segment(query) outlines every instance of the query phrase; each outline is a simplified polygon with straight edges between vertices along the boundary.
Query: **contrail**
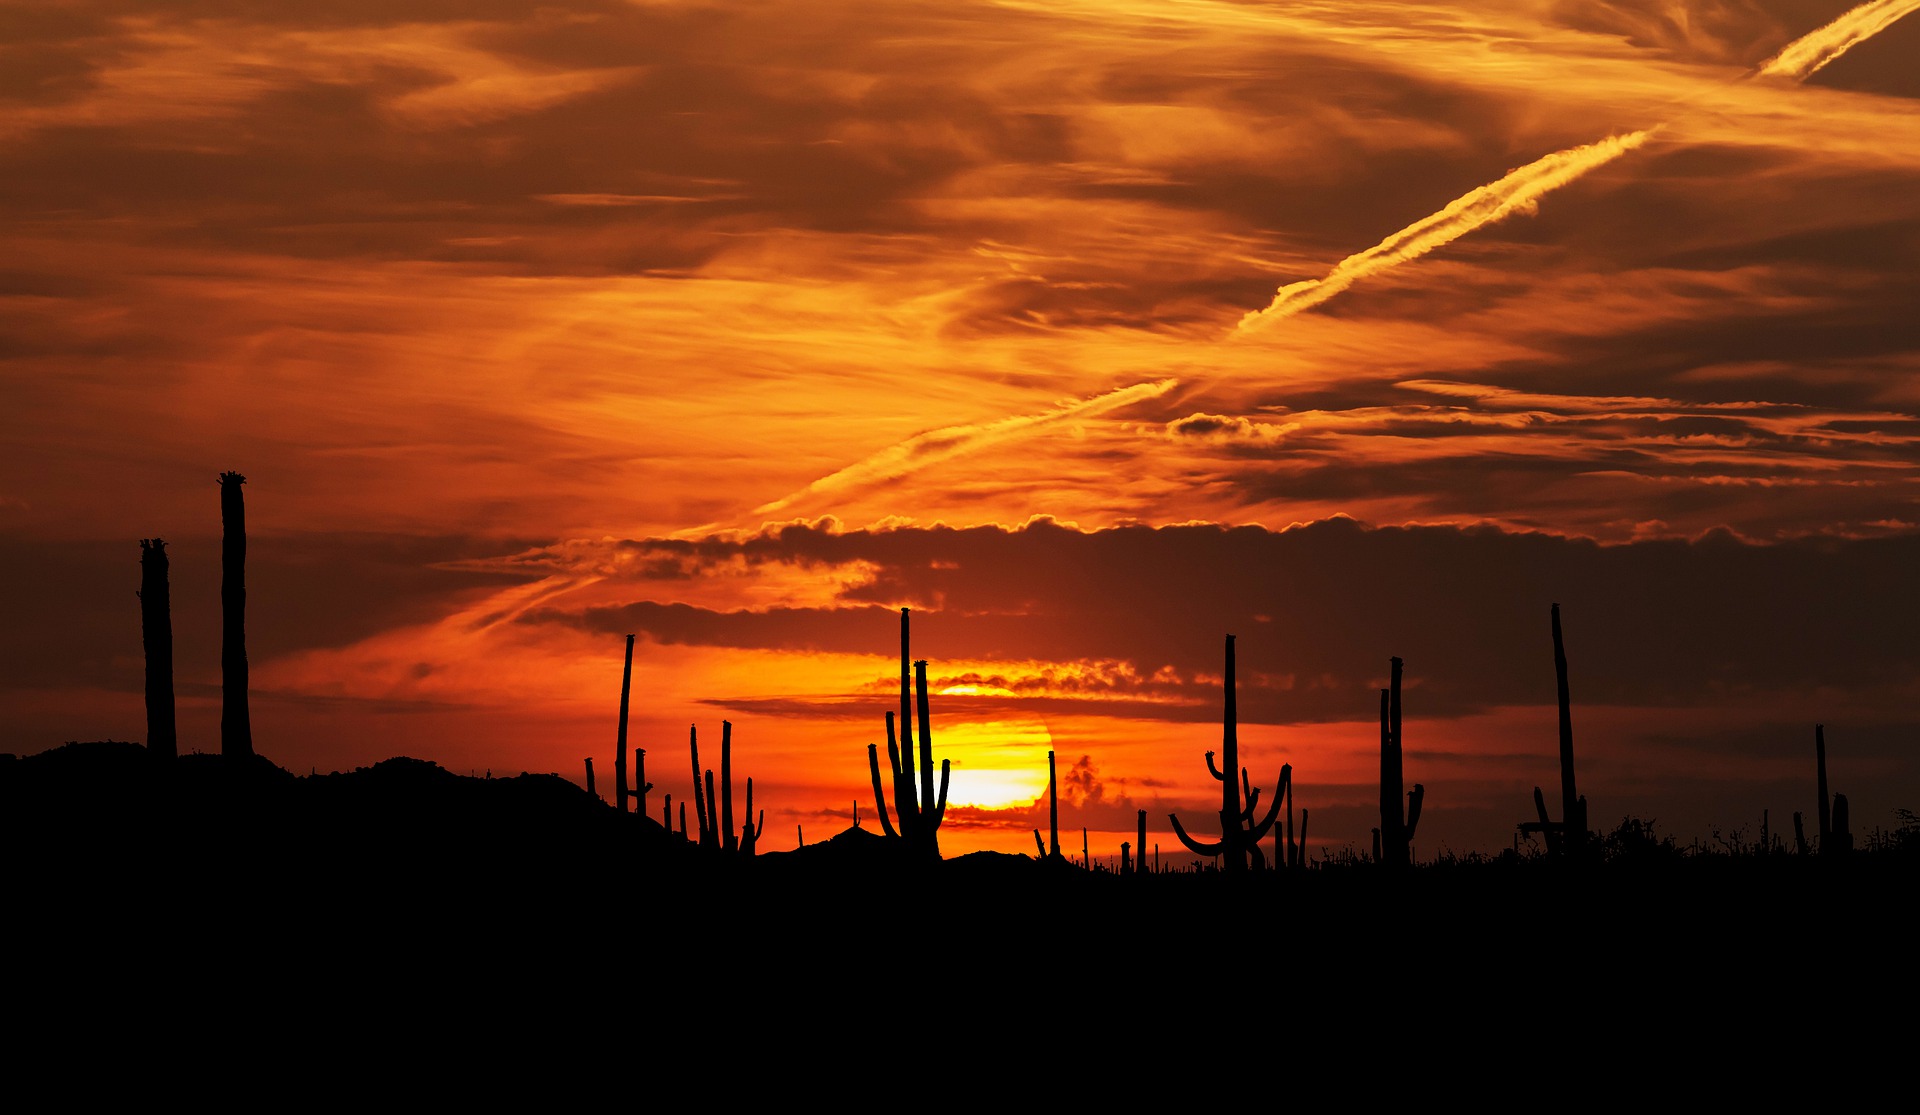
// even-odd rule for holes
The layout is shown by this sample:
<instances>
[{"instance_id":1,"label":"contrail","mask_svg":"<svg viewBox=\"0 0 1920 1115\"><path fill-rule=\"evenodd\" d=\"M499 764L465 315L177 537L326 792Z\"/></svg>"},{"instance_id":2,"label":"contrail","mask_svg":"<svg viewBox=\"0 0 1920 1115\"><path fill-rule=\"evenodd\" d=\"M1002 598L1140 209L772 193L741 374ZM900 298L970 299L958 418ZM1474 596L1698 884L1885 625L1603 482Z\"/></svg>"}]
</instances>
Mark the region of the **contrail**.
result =
<instances>
[{"instance_id":1,"label":"contrail","mask_svg":"<svg viewBox=\"0 0 1920 1115\"><path fill-rule=\"evenodd\" d=\"M1323 278L1282 286L1267 309L1246 313L1236 329L1245 331L1324 303L1362 279L1432 251L1476 229L1500 219L1517 210L1534 210L1541 196L1643 144L1657 129L1647 129L1550 154L1510 173L1495 183L1477 188L1437 212L1396 233L1371 248L1343 260Z\"/></svg>"},{"instance_id":2,"label":"contrail","mask_svg":"<svg viewBox=\"0 0 1920 1115\"><path fill-rule=\"evenodd\" d=\"M1177 378L1139 383L1034 414L1019 415L987 423L947 427L923 432L811 483L797 492L755 508L751 514L762 515L784 510L803 498L903 476L911 471L1005 441L1012 440L1046 426L1105 413L1142 400L1162 395L1178 384Z\"/></svg>"},{"instance_id":3,"label":"contrail","mask_svg":"<svg viewBox=\"0 0 1920 1115\"><path fill-rule=\"evenodd\" d=\"M1517 210L1533 211L1542 195L1567 184L1639 146L1659 130L1657 126L1551 154L1511 172L1493 184L1477 188L1437 212L1392 235L1370 249L1343 259L1325 277L1282 286L1268 307L1243 315L1232 335L1242 335L1325 302L1365 278L1432 251ZM1900 18L1920 8L1920 0L1871 0L1790 44L1756 72L1800 82Z\"/></svg>"},{"instance_id":4,"label":"contrail","mask_svg":"<svg viewBox=\"0 0 1920 1115\"><path fill-rule=\"evenodd\" d=\"M1758 70L1762 76L1785 77L1797 82L1802 81L1839 57L1854 46L1878 33L1896 21L1920 8L1920 0L1872 0L1850 10L1829 24L1791 43Z\"/></svg>"}]
</instances>

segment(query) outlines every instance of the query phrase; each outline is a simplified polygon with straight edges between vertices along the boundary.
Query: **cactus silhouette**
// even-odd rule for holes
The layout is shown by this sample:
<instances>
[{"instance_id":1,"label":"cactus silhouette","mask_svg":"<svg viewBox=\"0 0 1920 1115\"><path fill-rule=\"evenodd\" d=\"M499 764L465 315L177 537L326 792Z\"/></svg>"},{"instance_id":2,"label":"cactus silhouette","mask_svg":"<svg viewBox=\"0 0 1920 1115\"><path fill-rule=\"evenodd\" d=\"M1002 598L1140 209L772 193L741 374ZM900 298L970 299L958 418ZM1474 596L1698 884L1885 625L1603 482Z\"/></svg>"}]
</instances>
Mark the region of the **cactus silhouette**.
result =
<instances>
[{"instance_id":1,"label":"cactus silhouette","mask_svg":"<svg viewBox=\"0 0 1920 1115\"><path fill-rule=\"evenodd\" d=\"M1034 831L1035 840L1041 858L1059 859L1057 787L1055 752L1049 751L1048 755L1049 773L1049 795L1050 845L1042 845L1038 831Z\"/></svg>"},{"instance_id":2,"label":"cactus silhouette","mask_svg":"<svg viewBox=\"0 0 1920 1115\"><path fill-rule=\"evenodd\" d=\"M233 470L220 475L223 532L222 579L223 638L222 643L223 703L221 723L221 746L223 757L248 758L253 752L248 703L248 665L245 644L245 575L246 545L245 512L241 487L246 478Z\"/></svg>"},{"instance_id":3,"label":"cactus silhouette","mask_svg":"<svg viewBox=\"0 0 1920 1115\"><path fill-rule=\"evenodd\" d=\"M877 812L887 837L900 841L910 858L939 860L937 830L943 818L947 800L950 775L950 761L942 760L937 801L934 792L929 707L925 660L913 662L913 693L917 701L920 753L919 790L916 796L911 727L903 715L908 708L909 609L901 608L902 703L903 719L897 740L894 713L887 712L887 745L897 826L889 817L878 760L877 745L868 744L870 771Z\"/></svg>"},{"instance_id":4,"label":"cactus silhouette","mask_svg":"<svg viewBox=\"0 0 1920 1115\"><path fill-rule=\"evenodd\" d=\"M1223 870L1231 874L1248 870L1249 858L1256 869L1265 865L1259 844L1273 824L1292 773L1289 765L1283 765L1281 777L1265 818L1257 823L1253 821L1259 793L1251 787L1247 773L1238 763L1237 720L1234 635L1225 636L1224 716L1221 766L1215 766L1215 752L1206 752L1208 771L1222 784L1222 804L1219 816L1222 835L1218 842L1198 841L1188 834L1176 814L1169 814L1175 834L1189 850L1202 857L1222 857Z\"/></svg>"},{"instance_id":5,"label":"cactus silhouette","mask_svg":"<svg viewBox=\"0 0 1920 1115\"><path fill-rule=\"evenodd\" d=\"M615 762L616 788L616 809L625 814L629 809L629 796L626 754L629 717L629 702L632 668L632 659L635 636L629 633L625 639L625 658L620 695ZM644 816L645 810L643 797L640 811Z\"/></svg>"},{"instance_id":6,"label":"cactus silhouette","mask_svg":"<svg viewBox=\"0 0 1920 1115\"><path fill-rule=\"evenodd\" d=\"M1146 831L1147 813L1145 809L1137 810L1136 857L1135 869L1137 874L1145 874L1146 838Z\"/></svg>"},{"instance_id":7,"label":"cactus silhouette","mask_svg":"<svg viewBox=\"0 0 1920 1115\"><path fill-rule=\"evenodd\" d=\"M1540 832L1546 840L1550 854L1578 855L1586 847L1587 827L1587 801L1577 793L1575 777L1567 661L1564 648L1559 606L1556 602L1551 609L1558 706L1559 752L1561 771L1563 821L1555 822L1550 819L1541 788L1533 789L1538 820L1518 826L1523 833Z\"/></svg>"},{"instance_id":8,"label":"cactus silhouette","mask_svg":"<svg viewBox=\"0 0 1920 1115\"><path fill-rule=\"evenodd\" d=\"M1411 848L1424 800L1424 787L1418 783L1407 795L1406 809L1403 816L1401 798L1403 793L1401 684L1403 664L1400 658L1392 657L1390 669L1390 687L1381 691L1381 710L1380 841L1384 864L1391 869L1404 869L1411 864Z\"/></svg>"},{"instance_id":9,"label":"cactus silhouette","mask_svg":"<svg viewBox=\"0 0 1920 1115\"><path fill-rule=\"evenodd\" d=\"M143 648L145 663L145 699L147 719L147 746L156 757L175 758L178 749L173 677L173 659L168 562L163 539L140 540L142 578L138 596L141 603Z\"/></svg>"},{"instance_id":10,"label":"cactus silhouette","mask_svg":"<svg viewBox=\"0 0 1920 1115\"><path fill-rule=\"evenodd\" d=\"M695 803L700 825L699 846L752 857L764 832L764 810L760 811L756 826L753 799L753 779L746 779L746 820L736 834L733 827L731 756L731 723L723 720L721 751L720 797L716 803L715 773L709 769L704 773L704 803L700 791L702 783L698 760L697 735L690 726L690 745L695 775ZM684 803L682 809L682 828L685 832Z\"/></svg>"},{"instance_id":11,"label":"cactus silhouette","mask_svg":"<svg viewBox=\"0 0 1920 1115\"><path fill-rule=\"evenodd\" d=\"M1852 849L1853 841L1849 826L1848 809L1845 795L1839 794L1829 795L1823 724L1815 726L1816 754L1816 777L1818 798L1818 852L1823 855L1844 854Z\"/></svg>"}]
</instances>

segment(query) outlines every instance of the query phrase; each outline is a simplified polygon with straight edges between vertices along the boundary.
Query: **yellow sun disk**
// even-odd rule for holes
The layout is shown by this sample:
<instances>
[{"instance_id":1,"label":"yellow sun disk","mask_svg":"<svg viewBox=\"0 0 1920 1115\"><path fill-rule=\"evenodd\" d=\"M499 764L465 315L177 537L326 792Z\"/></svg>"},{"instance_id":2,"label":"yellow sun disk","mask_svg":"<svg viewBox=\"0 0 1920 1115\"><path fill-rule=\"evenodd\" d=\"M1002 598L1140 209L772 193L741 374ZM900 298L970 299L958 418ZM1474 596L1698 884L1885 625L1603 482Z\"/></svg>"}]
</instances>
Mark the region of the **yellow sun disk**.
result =
<instances>
[{"instance_id":1,"label":"yellow sun disk","mask_svg":"<svg viewBox=\"0 0 1920 1115\"><path fill-rule=\"evenodd\" d=\"M936 722L933 735L935 760L951 760L953 767L948 797L949 805L995 809L1026 805L1045 796L1047 787L1046 754L1053 742L1046 726L1036 721L991 721L943 727Z\"/></svg>"}]
</instances>

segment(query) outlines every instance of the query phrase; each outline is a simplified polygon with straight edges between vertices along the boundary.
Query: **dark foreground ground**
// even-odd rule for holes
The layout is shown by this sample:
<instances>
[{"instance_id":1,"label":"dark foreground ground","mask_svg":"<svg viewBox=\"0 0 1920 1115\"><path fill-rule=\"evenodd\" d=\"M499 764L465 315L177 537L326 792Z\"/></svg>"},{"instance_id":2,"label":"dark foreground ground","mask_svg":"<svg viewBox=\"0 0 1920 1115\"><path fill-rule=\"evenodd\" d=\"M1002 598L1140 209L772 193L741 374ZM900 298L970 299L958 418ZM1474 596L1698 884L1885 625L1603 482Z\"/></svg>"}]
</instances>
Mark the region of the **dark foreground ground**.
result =
<instances>
[{"instance_id":1,"label":"dark foreground ground","mask_svg":"<svg viewBox=\"0 0 1920 1115\"><path fill-rule=\"evenodd\" d=\"M503 1056L567 1032L645 1052L658 1069L756 1049L842 1071L898 1072L966 1048L992 1073L1036 1055L1116 1072L1241 1065L1249 1088L1282 1065L1337 1093L1416 1096L1433 1080L1399 1074L1413 1064L1487 1072L1483 1096L1504 1106L1547 1101L1518 1082L1574 1071L1561 1089L1625 1089L1663 1073L1719 1073L1789 1089L1814 1069L1888 1044L1910 1058L1920 1014L1919 858L1910 849L1832 859L1793 856L1683 857L1658 850L1579 867L1537 860L1424 865L1396 879L1364 864L1234 879L1212 874L1122 877L997 853L904 865L878 835L857 829L803 849L742 860L699 854L646 818L619 814L555 775L473 780L404 758L348 774L297 778L261 760L243 766L200 755L158 765L133 744L87 744L0 763L0 834L6 853L5 953L13 1013L37 1037L120 1035L189 1046L321 1048L349 1058L450 1043Z\"/></svg>"}]
</instances>

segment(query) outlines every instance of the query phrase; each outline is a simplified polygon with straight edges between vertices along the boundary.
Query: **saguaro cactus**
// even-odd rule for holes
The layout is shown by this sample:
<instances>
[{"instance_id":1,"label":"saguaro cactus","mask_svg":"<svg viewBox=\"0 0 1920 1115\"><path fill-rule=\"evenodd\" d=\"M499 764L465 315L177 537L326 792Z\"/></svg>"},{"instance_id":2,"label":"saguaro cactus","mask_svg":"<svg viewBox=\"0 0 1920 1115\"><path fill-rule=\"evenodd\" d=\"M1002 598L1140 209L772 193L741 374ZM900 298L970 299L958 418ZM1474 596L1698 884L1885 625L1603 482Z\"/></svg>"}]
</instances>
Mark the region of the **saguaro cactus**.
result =
<instances>
[{"instance_id":1,"label":"saguaro cactus","mask_svg":"<svg viewBox=\"0 0 1920 1115\"><path fill-rule=\"evenodd\" d=\"M1198 841L1188 834L1176 815L1169 814L1176 835L1191 852L1204 857L1222 856L1223 870L1233 874L1247 870L1250 856L1256 869L1265 863L1258 845L1273 824L1292 771L1286 765L1266 816L1256 824L1253 819L1258 797L1238 759L1234 635L1225 636L1224 716L1221 766L1216 767L1212 750L1205 754L1209 772L1222 784L1222 805L1219 813L1222 836L1218 842ZM1246 789L1244 806L1242 802L1243 785Z\"/></svg>"},{"instance_id":2,"label":"saguaro cactus","mask_svg":"<svg viewBox=\"0 0 1920 1115\"><path fill-rule=\"evenodd\" d=\"M1815 725L1817 790L1819 797L1818 813L1819 837L1818 850L1821 855L1844 854L1851 851L1853 842L1850 828L1846 798L1843 794L1829 795L1823 725Z\"/></svg>"},{"instance_id":3,"label":"saguaro cactus","mask_svg":"<svg viewBox=\"0 0 1920 1115\"><path fill-rule=\"evenodd\" d=\"M764 833L764 810L760 811L757 826L754 815L752 778L748 778L746 784L746 820L738 833L733 830L732 816L731 745L731 723L723 720L720 796L717 802L714 771L708 769L704 775L704 803L701 794L702 781L697 756L697 744L691 728L690 736L695 776L695 806L700 818L700 846L747 856L754 855L758 841ZM685 827L683 803L682 820L683 832Z\"/></svg>"},{"instance_id":4,"label":"saguaro cactus","mask_svg":"<svg viewBox=\"0 0 1920 1115\"><path fill-rule=\"evenodd\" d=\"M1411 864L1411 849L1424 798L1424 787L1418 783L1406 796L1408 800L1403 816L1401 799L1403 794L1401 685L1403 664L1400 658L1394 656L1391 660L1389 688L1381 690L1381 726L1380 827L1383 862L1389 869L1404 869Z\"/></svg>"},{"instance_id":5,"label":"saguaro cactus","mask_svg":"<svg viewBox=\"0 0 1920 1115\"><path fill-rule=\"evenodd\" d=\"M877 745L869 744L869 763L877 811L886 835L902 842L902 846L912 858L939 860L937 830L944 816L950 777L950 761L942 760L937 800L934 793L929 704L925 660L912 662L920 740L919 789L916 795L911 729L903 720L898 741L893 712L887 713L887 743L892 779L895 823L889 817L878 761ZM906 665L909 657L909 611L901 608L902 698L903 711L909 706Z\"/></svg>"},{"instance_id":6,"label":"saguaro cactus","mask_svg":"<svg viewBox=\"0 0 1920 1115\"><path fill-rule=\"evenodd\" d=\"M147 746L154 756L172 759L177 756L177 732L173 677L173 659L168 562L163 539L141 539L142 582L138 595L141 602L143 647L145 662L145 697L147 720Z\"/></svg>"},{"instance_id":7,"label":"saguaro cactus","mask_svg":"<svg viewBox=\"0 0 1920 1115\"><path fill-rule=\"evenodd\" d=\"M615 764L616 784L616 809L625 814L629 808L629 795L626 758L629 715L629 702L632 668L632 659L635 636L629 633L625 640L625 657L620 695ZM640 811L644 815L644 801Z\"/></svg>"},{"instance_id":8,"label":"saguaro cactus","mask_svg":"<svg viewBox=\"0 0 1920 1115\"><path fill-rule=\"evenodd\" d=\"M1147 814L1145 809L1137 810L1136 857L1136 874L1145 874L1146 838L1146 824Z\"/></svg>"},{"instance_id":9,"label":"saguaro cactus","mask_svg":"<svg viewBox=\"0 0 1920 1115\"><path fill-rule=\"evenodd\" d=\"M223 640L222 645L223 703L221 726L222 756L242 759L253 754L248 703L248 665L245 644L245 581L246 537L244 504L241 487L246 478L233 470L220 475L223 532L222 575Z\"/></svg>"},{"instance_id":10,"label":"saguaro cactus","mask_svg":"<svg viewBox=\"0 0 1920 1115\"><path fill-rule=\"evenodd\" d=\"M1559 750L1561 773L1563 821L1551 822L1546 809L1544 796L1537 786L1534 791L1538 821L1523 823L1519 828L1523 833L1540 832L1546 839L1550 853L1577 855L1585 848L1587 841L1587 802L1576 790L1567 661L1563 641L1559 605L1554 603L1551 610L1558 706Z\"/></svg>"}]
</instances>

